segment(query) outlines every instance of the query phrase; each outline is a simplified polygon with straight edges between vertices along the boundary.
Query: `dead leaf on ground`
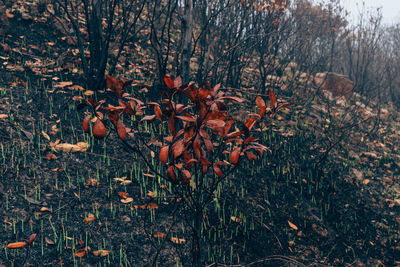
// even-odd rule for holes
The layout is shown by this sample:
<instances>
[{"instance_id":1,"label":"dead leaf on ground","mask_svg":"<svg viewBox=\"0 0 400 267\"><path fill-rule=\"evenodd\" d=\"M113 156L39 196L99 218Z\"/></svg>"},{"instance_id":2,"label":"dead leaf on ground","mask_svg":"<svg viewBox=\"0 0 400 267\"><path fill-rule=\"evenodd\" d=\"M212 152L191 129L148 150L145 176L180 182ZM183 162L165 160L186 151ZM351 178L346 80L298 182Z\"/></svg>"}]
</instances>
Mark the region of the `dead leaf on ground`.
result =
<instances>
[{"instance_id":1,"label":"dead leaf on ground","mask_svg":"<svg viewBox=\"0 0 400 267\"><path fill-rule=\"evenodd\" d=\"M93 255L96 256L108 256L110 252L109 250L95 250L97 251L93 251Z\"/></svg>"},{"instance_id":2,"label":"dead leaf on ground","mask_svg":"<svg viewBox=\"0 0 400 267\"><path fill-rule=\"evenodd\" d=\"M45 242L49 245L54 245L55 243L55 242L47 237L45 237Z\"/></svg>"},{"instance_id":3,"label":"dead leaf on ground","mask_svg":"<svg viewBox=\"0 0 400 267\"><path fill-rule=\"evenodd\" d=\"M133 200L133 198L129 197L125 198L123 198L119 201L122 201L120 202L126 204L132 202Z\"/></svg>"},{"instance_id":4,"label":"dead leaf on ground","mask_svg":"<svg viewBox=\"0 0 400 267\"><path fill-rule=\"evenodd\" d=\"M28 244L25 242L15 242L13 243L9 243L7 246L7 248L12 249L16 249L25 247Z\"/></svg>"},{"instance_id":5,"label":"dead leaf on ground","mask_svg":"<svg viewBox=\"0 0 400 267\"><path fill-rule=\"evenodd\" d=\"M61 151L69 153L72 152L82 152L86 151L89 145L86 143L84 142L80 142L76 144L63 143L54 145L53 146L51 142L50 145L53 149L55 152Z\"/></svg>"},{"instance_id":6,"label":"dead leaf on ground","mask_svg":"<svg viewBox=\"0 0 400 267\"><path fill-rule=\"evenodd\" d=\"M186 242L187 241L183 238L171 237L170 241L171 239L171 243L172 242L176 244L182 244Z\"/></svg>"},{"instance_id":7,"label":"dead leaf on ground","mask_svg":"<svg viewBox=\"0 0 400 267\"><path fill-rule=\"evenodd\" d=\"M293 229L296 230L298 230L298 227L294 224L292 222L288 221L289 226Z\"/></svg>"},{"instance_id":8,"label":"dead leaf on ground","mask_svg":"<svg viewBox=\"0 0 400 267\"><path fill-rule=\"evenodd\" d=\"M88 217L84 218L84 220L82 220L86 223L89 223L94 221L96 219L94 215L95 214L89 213Z\"/></svg>"},{"instance_id":9,"label":"dead leaf on ground","mask_svg":"<svg viewBox=\"0 0 400 267\"><path fill-rule=\"evenodd\" d=\"M67 86L71 86L73 83L69 81L65 81L63 82L59 82L54 85L54 88L63 88Z\"/></svg>"},{"instance_id":10,"label":"dead leaf on ground","mask_svg":"<svg viewBox=\"0 0 400 267\"><path fill-rule=\"evenodd\" d=\"M48 154L44 157L48 160L56 160L57 158L57 156L53 154L50 153Z\"/></svg>"},{"instance_id":11,"label":"dead leaf on ground","mask_svg":"<svg viewBox=\"0 0 400 267\"><path fill-rule=\"evenodd\" d=\"M167 235L166 234L159 232L155 233L153 236L156 238L163 238Z\"/></svg>"}]
</instances>

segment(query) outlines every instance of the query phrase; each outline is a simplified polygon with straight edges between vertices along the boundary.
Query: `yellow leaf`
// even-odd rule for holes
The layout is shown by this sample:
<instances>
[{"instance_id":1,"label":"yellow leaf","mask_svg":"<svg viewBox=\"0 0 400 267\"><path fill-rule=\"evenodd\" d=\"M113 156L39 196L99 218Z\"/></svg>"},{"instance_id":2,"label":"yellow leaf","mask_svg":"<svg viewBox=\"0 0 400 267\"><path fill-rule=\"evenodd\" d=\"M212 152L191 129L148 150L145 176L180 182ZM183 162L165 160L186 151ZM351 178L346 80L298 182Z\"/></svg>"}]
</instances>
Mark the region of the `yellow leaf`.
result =
<instances>
[{"instance_id":1,"label":"yellow leaf","mask_svg":"<svg viewBox=\"0 0 400 267\"><path fill-rule=\"evenodd\" d=\"M363 179L363 184L365 185L370 183L370 180L369 179L365 179L364 181Z\"/></svg>"},{"instance_id":2,"label":"yellow leaf","mask_svg":"<svg viewBox=\"0 0 400 267\"><path fill-rule=\"evenodd\" d=\"M42 132L43 137L47 139L49 141L50 141L50 137L49 136L46 132L42 131L41 134Z\"/></svg>"},{"instance_id":3,"label":"yellow leaf","mask_svg":"<svg viewBox=\"0 0 400 267\"><path fill-rule=\"evenodd\" d=\"M50 209L46 207L43 207L39 210L43 212L45 211L50 212L52 211Z\"/></svg>"},{"instance_id":4,"label":"yellow leaf","mask_svg":"<svg viewBox=\"0 0 400 267\"><path fill-rule=\"evenodd\" d=\"M296 230L298 230L298 227L294 224L292 222L288 221L289 226L293 229Z\"/></svg>"},{"instance_id":5,"label":"yellow leaf","mask_svg":"<svg viewBox=\"0 0 400 267\"><path fill-rule=\"evenodd\" d=\"M110 251L108 250L96 250L98 251L93 251L93 255L96 256L105 256L109 255Z\"/></svg>"},{"instance_id":6,"label":"yellow leaf","mask_svg":"<svg viewBox=\"0 0 400 267\"><path fill-rule=\"evenodd\" d=\"M95 218L94 214L90 213L89 212L89 216L85 218L84 219L83 221L87 223L93 222L96 218Z\"/></svg>"},{"instance_id":7,"label":"yellow leaf","mask_svg":"<svg viewBox=\"0 0 400 267\"><path fill-rule=\"evenodd\" d=\"M0 119L4 119L8 118L8 115L6 114L0 114Z\"/></svg>"},{"instance_id":8,"label":"yellow leaf","mask_svg":"<svg viewBox=\"0 0 400 267\"><path fill-rule=\"evenodd\" d=\"M172 236L170 240L172 240L170 241L176 244L182 244L186 242L186 240L182 238L173 237Z\"/></svg>"}]
</instances>

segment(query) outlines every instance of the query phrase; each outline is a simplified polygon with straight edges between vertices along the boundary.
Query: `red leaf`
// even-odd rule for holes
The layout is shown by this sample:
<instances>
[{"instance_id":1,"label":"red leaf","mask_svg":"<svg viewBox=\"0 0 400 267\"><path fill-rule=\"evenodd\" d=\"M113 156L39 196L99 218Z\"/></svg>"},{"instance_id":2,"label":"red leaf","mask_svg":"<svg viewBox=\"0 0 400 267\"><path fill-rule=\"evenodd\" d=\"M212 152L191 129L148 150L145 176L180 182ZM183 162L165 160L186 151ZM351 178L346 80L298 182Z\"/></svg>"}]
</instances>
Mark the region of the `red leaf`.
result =
<instances>
[{"instance_id":1,"label":"red leaf","mask_svg":"<svg viewBox=\"0 0 400 267\"><path fill-rule=\"evenodd\" d=\"M154 107L154 111L156 118L160 120L161 122L162 118L162 113L161 109L159 105L155 105Z\"/></svg>"},{"instance_id":2,"label":"red leaf","mask_svg":"<svg viewBox=\"0 0 400 267\"><path fill-rule=\"evenodd\" d=\"M181 172L183 179L184 182L186 183L190 182L191 178L191 173L187 170L182 170Z\"/></svg>"},{"instance_id":3,"label":"red leaf","mask_svg":"<svg viewBox=\"0 0 400 267\"><path fill-rule=\"evenodd\" d=\"M229 133L230 129L232 126L234 122L234 120L232 119L226 123L224 132L224 136L225 136Z\"/></svg>"},{"instance_id":4,"label":"red leaf","mask_svg":"<svg viewBox=\"0 0 400 267\"><path fill-rule=\"evenodd\" d=\"M176 158L180 156L184 151L185 150L185 146L183 140L184 139L180 139L174 143L171 148L172 152L174 156L174 158Z\"/></svg>"},{"instance_id":5,"label":"red leaf","mask_svg":"<svg viewBox=\"0 0 400 267\"><path fill-rule=\"evenodd\" d=\"M202 158L201 157L201 145L199 136L196 136L196 137L193 143L193 149L195 154L198 159Z\"/></svg>"},{"instance_id":6,"label":"red leaf","mask_svg":"<svg viewBox=\"0 0 400 267\"><path fill-rule=\"evenodd\" d=\"M248 121L246 121L245 125L250 132L251 130L254 125L256 121L256 119L252 117L246 120Z\"/></svg>"},{"instance_id":7,"label":"red leaf","mask_svg":"<svg viewBox=\"0 0 400 267\"><path fill-rule=\"evenodd\" d=\"M257 156L251 152L246 152L246 154L247 158L251 161L253 161L257 159Z\"/></svg>"},{"instance_id":8,"label":"red leaf","mask_svg":"<svg viewBox=\"0 0 400 267\"><path fill-rule=\"evenodd\" d=\"M169 148L168 144L167 146L165 146L160 149L159 158L161 163L166 164L168 160Z\"/></svg>"},{"instance_id":9,"label":"red leaf","mask_svg":"<svg viewBox=\"0 0 400 267\"><path fill-rule=\"evenodd\" d=\"M257 96L256 99L256 105L259 109L264 108L266 107L266 103L265 102L261 97L262 96Z\"/></svg>"},{"instance_id":10,"label":"red leaf","mask_svg":"<svg viewBox=\"0 0 400 267\"><path fill-rule=\"evenodd\" d=\"M292 103L286 103L278 105L277 109L288 107L292 105Z\"/></svg>"},{"instance_id":11,"label":"red leaf","mask_svg":"<svg viewBox=\"0 0 400 267\"><path fill-rule=\"evenodd\" d=\"M156 117L156 115L146 115L148 116L144 116L141 120L142 121L153 121Z\"/></svg>"},{"instance_id":12,"label":"red leaf","mask_svg":"<svg viewBox=\"0 0 400 267\"><path fill-rule=\"evenodd\" d=\"M117 127L117 123L119 119L119 116L117 111L113 111L113 110L109 112L107 113L109 114L107 114L112 124L116 127Z\"/></svg>"},{"instance_id":13,"label":"red leaf","mask_svg":"<svg viewBox=\"0 0 400 267\"><path fill-rule=\"evenodd\" d=\"M217 128L221 128L225 126L225 122L222 120L217 119L213 120L209 120L205 122L207 123L205 123L208 127L212 129Z\"/></svg>"},{"instance_id":14,"label":"red leaf","mask_svg":"<svg viewBox=\"0 0 400 267\"><path fill-rule=\"evenodd\" d=\"M83 121L83 128L84 132L89 133L89 128L90 130L89 124L91 116L92 115L88 115L88 117L87 115Z\"/></svg>"},{"instance_id":15,"label":"red leaf","mask_svg":"<svg viewBox=\"0 0 400 267\"><path fill-rule=\"evenodd\" d=\"M32 234L31 235L28 239L29 240L27 240L30 245L35 239L37 235L37 233L34 233Z\"/></svg>"},{"instance_id":16,"label":"red leaf","mask_svg":"<svg viewBox=\"0 0 400 267\"><path fill-rule=\"evenodd\" d=\"M167 174L169 178L173 181L177 180L176 179L176 176L175 171L173 166L170 166L167 170Z\"/></svg>"},{"instance_id":17,"label":"red leaf","mask_svg":"<svg viewBox=\"0 0 400 267\"><path fill-rule=\"evenodd\" d=\"M202 88L199 90L198 97L200 100L207 98L207 97L209 94L209 90L205 88Z\"/></svg>"},{"instance_id":18,"label":"red leaf","mask_svg":"<svg viewBox=\"0 0 400 267\"><path fill-rule=\"evenodd\" d=\"M259 96L257 96L256 101L256 105L259 109L259 114L262 118L264 116L266 109L266 104L264 100Z\"/></svg>"},{"instance_id":19,"label":"red leaf","mask_svg":"<svg viewBox=\"0 0 400 267\"><path fill-rule=\"evenodd\" d=\"M169 118L168 125L170 133L174 136L176 135L175 126L175 118L174 118L175 116L174 111Z\"/></svg>"},{"instance_id":20,"label":"red leaf","mask_svg":"<svg viewBox=\"0 0 400 267\"><path fill-rule=\"evenodd\" d=\"M120 98L121 98L122 94L122 87L120 82L115 78L111 76L107 75L106 78L106 82L107 88L108 88L112 91Z\"/></svg>"},{"instance_id":21,"label":"red leaf","mask_svg":"<svg viewBox=\"0 0 400 267\"><path fill-rule=\"evenodd\" d=\"M196 122L196 119L192 117L186 116L177 116L175 117L184 121L191 122Z\"/></svg>"},{"instance_id":22,"label":"red leaf","mask_svg":"<svg viewBox=\"0 0 400 267\"><path fill-rule=\"evenodd\" d=\"M85 256L86 254L86 249L84 248L80 249L79 249L75 251L74 255L79 258L81 258Z\"/></svg>"},{"instance_id":23,"label":"red leaf","mask_svg":"<svg viewBox=\"0 0 400 267\"><path fill-rule=\"evenodd\" d=\"M214 152L214 148L212 142L209 140L211 139L203 138L204 143L206 147L208 153Z\"/></svg>"},{"instance_id":24,"label":"red leaf","mask_svg":"<svg viewBox=\"0 0 400 267\"><path fill-rule=\"evenodd\" d=\"M245 139L244 144L246 145L251 142L259 139L255 137L249 137Z\"/></svg>"},{"instance_id":25,"label":"red leaf","mask_svg":"<svg viewBox=\"0 0 400 267\"><path fill-rule=\"evenodd\" d=\"M119 137L123 140L125 140L127 133L124 123L119 119L117 123L117 132Z\"/></svg>"},{"instance_id":26,"label":"red leaf","mask_svg":"<svg viewBox=\"0 0 400 267\"><path fill-rule=\"evenodd\" d=\"M231 163L236 164L238 163L240 154L240 148L235 148L231 153L229 159Z\"/></svg>"},{"instance_id":27,"label":"red leaf","mask_svg":"<svg viewBox=\"0 0 400 267\"><path fill-rule=\"evenodd\" d=\"M213 165L213 169L215 173L219 178L223 177L223 174L221 170L217 165Z\"/></svg>"},{"instance_id":28,"label":"red leaf","mask_svg":"<svg viewBox=\"0 0 400 267\"><path fill-rule=\"evenodd\" d=\"M277 106L276 97L274 93L272 92L274 91L269 90L270 103L271 107L276 108Z\"/></svg>"},{"instance_id":29,"label":"red leaf","mask_svg":"<svg viewBox=\"0 0 400 267\"><path fill-rule=\"evenodd\" d=\"M102 138L106 136L106 129L104 123L99 119L97 119L93 126L92 131L93 136L97 138Z\"/></svg>"},{"instance_id":30,"label":"red leaf","mask_svg":"<svg viewBox=\"0 0 400 267\"><path fill-rule=\"evenodd\" d=\"M164 79L165 84L166 84L169 89L173 89L174 87L174 83L172 79L168 76L165 76Z\"/></svg>"},{"instance_id":31,"label":"red leaf","mask_svg":"<svg viewBox=\"0 0 400 267\"><path fill-rule=\"evenodd\" d=\"M230 133L227 135L226 134L226 138L232 138L237 137L245 133L243 132L245 131L237 131Z\"/></svg>"},{"instance_id":32,"label":"red leaf","mask_svg":"<svg viewBox=\"0 0 400 267\"><path fill-rule=\"evenodd\" d=\"M187 167L191 167L192 166L192 162L195 162L196 160L191 158L190 154L185 150L184 153L184 162Z\"/></svg>"},{"instance_id":33,"label":"red leaf","mask_svg":"<svg viewBox=\"0 0 400 267\"><path fill-rule=\"evenodd\" d=\"M25 242L15 242L13 243L9 243L7 246L7 248L12 249L16 249L25 247L28 244Z\"/></svg>"}]
</instances>

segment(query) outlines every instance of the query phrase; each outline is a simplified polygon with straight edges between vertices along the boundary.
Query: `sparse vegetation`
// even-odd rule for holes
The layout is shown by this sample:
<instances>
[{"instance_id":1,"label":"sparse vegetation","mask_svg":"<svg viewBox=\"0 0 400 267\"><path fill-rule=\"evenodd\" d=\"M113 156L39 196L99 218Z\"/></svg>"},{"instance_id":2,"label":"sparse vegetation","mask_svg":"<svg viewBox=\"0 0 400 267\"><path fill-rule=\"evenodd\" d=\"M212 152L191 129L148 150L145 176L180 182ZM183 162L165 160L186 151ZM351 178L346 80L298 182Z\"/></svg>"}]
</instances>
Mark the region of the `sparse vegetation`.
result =
<instances>
[{"instance_id":1,"label":"sparse vegetation","mask_svg":"<svg viewBox=\"0 0 400 267\"><path fill-rule=\"evenodd\" d=\"M399 264L400 157L397 146L400 138L398 103L399 27L382 25L380 13L363 13L358 22L350 26L338 1L317 5L309 1L205 1L201 0L153 1L17 1L12 0L0 5L0 63L0 223L0 266L170 266L351 266L395 266Z\"/></svg>"}]
</instances>

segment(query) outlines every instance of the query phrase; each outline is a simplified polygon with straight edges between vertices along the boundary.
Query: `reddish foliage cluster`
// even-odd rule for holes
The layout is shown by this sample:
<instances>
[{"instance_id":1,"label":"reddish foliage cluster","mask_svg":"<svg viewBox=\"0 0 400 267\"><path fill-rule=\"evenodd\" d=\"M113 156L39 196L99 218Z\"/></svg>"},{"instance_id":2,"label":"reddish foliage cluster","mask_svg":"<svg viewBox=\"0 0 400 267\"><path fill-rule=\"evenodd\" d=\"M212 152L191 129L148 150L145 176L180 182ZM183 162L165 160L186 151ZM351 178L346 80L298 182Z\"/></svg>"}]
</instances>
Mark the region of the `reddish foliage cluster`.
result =
<instances>
[{"instance_id":1,"label":"reddish foliage cluster","mask_svg":"<svg viewBox=\"0 0 400 267\"><path fill-rule=\"evenodd\" d=\"M239 164L241 158L246 157L251 161L256 160L267 148L259 143L257 138L251 134L259 129L253 126L266 115L272 115L279 109L291 104L278 104L274 93L269 90L270 107L267 107L265 102L259 95L255 101L259 112L250 114L248 119L243 123L238 122L228 114L227 101L243 102L244 100L238 97L226 95L220 88L219 84L213 87L206 83L202 88L193 83L183 84L180 77L173 80L168 76L164 77L164 82L170 90L164 94L165 98L159 103L153 102L145 103L124 93L123 88L130 82L120 81L107 75L107 85L118 97L120 106L112 106L102 107L106 100L95 102L91 97L88 101L82 97L75 97L74 100L82 100L83 104L91 107L93 112L84 119L83 128L85 132L90 132L90 123L92 116L96 118L92 127L92 134L97 138L106 137L106 119L102 112L106 112L107 117L115 129L120 139L125 140L128 135L134 139L133 132L125 126L122 120L123 114L143 116L141 122L157 123L159 128L165 126L168 136L158 136L147 142L147 146L161 144L158 153L159 161L167 166L166 175L170 181L189 185L192 178L192 172L199 169L203 175L213 173L220 178L224 177L224 168L234 167ZM178 94L187 98L187 104L178 103L174 100ZM144 108L153 107L153 114L145 115Z\"/></svg>"}]
</instances>

